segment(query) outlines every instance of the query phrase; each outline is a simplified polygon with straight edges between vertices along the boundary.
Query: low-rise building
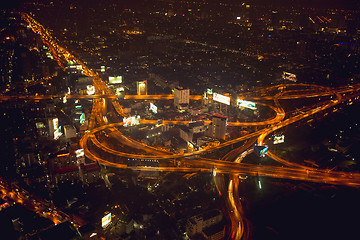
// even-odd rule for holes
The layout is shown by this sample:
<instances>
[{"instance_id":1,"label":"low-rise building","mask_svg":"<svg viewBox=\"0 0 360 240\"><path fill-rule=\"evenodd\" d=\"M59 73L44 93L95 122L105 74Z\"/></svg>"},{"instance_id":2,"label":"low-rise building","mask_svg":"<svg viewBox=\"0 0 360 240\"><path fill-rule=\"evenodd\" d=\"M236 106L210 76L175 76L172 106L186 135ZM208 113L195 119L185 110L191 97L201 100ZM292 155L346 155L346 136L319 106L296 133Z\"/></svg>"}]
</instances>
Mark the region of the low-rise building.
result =
<instances>
[{"instance_id":1,"label":"low-rise building","mask_svg":"<svg viewBox=\"0 0 360 240\"><path fill-rule=\"evenodd\" d=\"M216 224L204 229L202 232L202 235L206 238L204 239L213 240L220 240L224 238L225 236L225 226L223 223L219 223L217 224Z\"/></svg>"},{"instance_id":2,"label":"low-rise building","mask_svg":"<svg viewBox=\"0 0 360 240\"><path fill-rule=\"evenodd\" d=\"M96 181L101 177L100 166L96 161L95 163L85 164L81 164L78 166L74 165L56 169L53 173L53 177L56 184L60 181L73 181L80 180L88 184Z\"/></svg>"},{"instance_id":3,"label":"low-rise building","mask_svg":"<svg viewBox=\"0 0 360 240\"><path fill-rule=\"evenodd\" d=\"M194 132L190 131L189 127L185 126L180 126L179 128L180 138L184 140L186 142L192 142L193 137L193 133Z\"/></svg>"},{"instance_id":4,"label":"low-rise building","mask_svg":"<svg viewBox=\"0 0 360 240\"><path fill-rule=\"evenodd\" d=\"M204 121L197 121L193 122L190 122L188 125L190 131L194 133L204 132L206 130Z\"/></svg>"},{"instance_id":5,"label":"low-rise building","mask_svg":"<svg viewBox=\"0 0 360 240\"><path fill-rule=\"evenodd\" d=\"M222 220L223 216L222 212L221 211L217 209L213 209L213 210L208 211L198 215L189 218L186 224L186 231L190 237L191 236L200 233L206 228L220 222Z\"/></svg>"},{"instance_id":6,"label":"low-rise building","mask_svg":"<svg viewBox=\"0 0 360 240\"><path fill-rule=\"evenodd\" d=\"M65 137L66 139L75 138L77 137L77 132L75 127L71 125L65 125L64 127L64 131Z\"/></svg>"}]
</instances>

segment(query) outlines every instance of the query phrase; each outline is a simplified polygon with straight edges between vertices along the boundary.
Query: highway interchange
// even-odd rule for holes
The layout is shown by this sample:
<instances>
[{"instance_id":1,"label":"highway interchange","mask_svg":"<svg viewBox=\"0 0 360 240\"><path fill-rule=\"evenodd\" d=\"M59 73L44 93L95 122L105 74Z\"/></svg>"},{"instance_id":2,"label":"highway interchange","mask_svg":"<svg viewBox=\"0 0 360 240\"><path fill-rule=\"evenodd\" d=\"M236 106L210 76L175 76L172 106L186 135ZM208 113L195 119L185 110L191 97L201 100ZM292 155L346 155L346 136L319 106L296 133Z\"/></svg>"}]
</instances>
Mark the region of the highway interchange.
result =
<instances>
[{"instance_id":1,"label":"highway interchange","mask_svg":"<svg viewBox=\"0 0 360 240\"><path fill-rule=\"evenodd\" d=\"M260 145L266 144L266 137L278 130L292 124L320 113L328 112L338 105L347 103L359 99L359 85L347 86L336 88L331 88L307 84L283 84L263 88L253 92L239 94L239 98L250 100L274 110L274 117L257 122L228 122L228 126L258 126L259 129L239 137L192 152L186 153L174 153L148 146L141 142L136 141L121 133L122 122L108 123L104 121L104 101L111 102L117 114L123 117L126 116L114 93L108 87L98 74L90 69L83 63L59 45L58 41L40 24L27 14L22 15L34 32L39 34L54 56L60 66L64 66L64 61L72 61L82 65L84 74L93 78L96 91L94 96L66 96L70 98L93 98L93 107L89 123L90 133L85 134L81 140L81 145L84 149L86 157L107 166L117 168L128 168L138 171L197 172L201 171L208 172L217 171L216 182L221 192L228 197L228 205L234 214L231 215L233 239L247 239L247 227L243 217L242 209L237 190L239 182L239 176L247 175L307 181L321 183L344 185L354 187L360 187L360 173L353 173L320 169L301 165L282 158L269 151L267 156L280 163L284 166L271 166L242 163L241 160L252 151L254 142ZM285 99L289 100L302 98L322 98L322 101L310 106L306 106L295 114L285 113L279 101ZM173 99L173 95L126 95L124 100L166 100ZM159 160L159 167L139 166L127 166L125 159ZM229 146L237 146L220 160L201 157L204 155ZM38 100L64 96L23 96L24 99L34 99ZM115 138L125 147L121 148L114 148L110 141ZM170 121L164 120L162 124L187 124L189 121ZM229 181L227 189L223 179L218 179L224 174L229 174ZM155 124L154 120L141 119L141 124ZM15 97L5 96L0 96L0 101L10 100ZM191 100L201 100L202 96L191 96ZM104 133L112 135L108 139L104 137ZM204 123L209 124L210 120Z\"/></svg>"}]
</instances>

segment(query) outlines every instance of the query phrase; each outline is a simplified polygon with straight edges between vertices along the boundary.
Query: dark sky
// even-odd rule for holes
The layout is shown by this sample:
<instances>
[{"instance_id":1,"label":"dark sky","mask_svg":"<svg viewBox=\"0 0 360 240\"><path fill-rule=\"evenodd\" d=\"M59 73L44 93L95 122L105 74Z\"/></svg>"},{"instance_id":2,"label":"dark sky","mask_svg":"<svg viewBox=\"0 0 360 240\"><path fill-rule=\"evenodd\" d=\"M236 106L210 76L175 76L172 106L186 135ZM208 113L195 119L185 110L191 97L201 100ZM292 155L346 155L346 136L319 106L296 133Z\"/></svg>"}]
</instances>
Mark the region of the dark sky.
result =
<instances>
[{"instance_id":1,"label":"dark sky","mask_svg":"<svg viewBox=\"0 0 360 240\"><path fill-rule=\"evenodd\" d=\"M302 6L306 7L327 8L338 8L355 9L355 8L359 9L360 1L360 0L207 0L209 1L213 1L230 2L234 3L239 2L245 2L249 4L255 4L270 5L275 6L273 5L284 6Z\"/></svg>"},{"instance_id":2,"label":"dark sky","mask_svg":"<svg viewBox=\"0 0 360 240\"><path fill-rule=\"evenodd\" d=\"M1 5L0 3L1 7L0 9L12 9L16 8L15 9L19 7L19 6L22 1L20 0L9 0L11 1L6 1L1 3Z\"/></svg>"},{"instance_id":3,"label":"dark sky","mask_svg":"<svg viewBox=\"0 0 360 240\"><path fill-rule=\"evenodd\" d=\"M259 4L263 5L280 6L302 6L306 7L327 8L356 9L356 10L360 9L360 0L205 0L211 2L218 2L239 3L244 2L250 4L255 4L255 5ZM5 0L1 5L1 9L18 9L22 2L31 2L31 0ZM74 2L84 2L85 5L88 0L74 0ZM134 2L129 0L118 0L119 3L126 2ZM102 4L106 4L108 1L106 0L99 0ZM148 2L155 1L159 1L157 0L147 0ZM37 0L42 1L49 2L49 0ZM55 2L59 0L53 0ZM68 0L64 0L68 2ZM203 1L199 0L197 1ZM111 0L110 1L115 1Z\"/></svg>"}]
</instances>

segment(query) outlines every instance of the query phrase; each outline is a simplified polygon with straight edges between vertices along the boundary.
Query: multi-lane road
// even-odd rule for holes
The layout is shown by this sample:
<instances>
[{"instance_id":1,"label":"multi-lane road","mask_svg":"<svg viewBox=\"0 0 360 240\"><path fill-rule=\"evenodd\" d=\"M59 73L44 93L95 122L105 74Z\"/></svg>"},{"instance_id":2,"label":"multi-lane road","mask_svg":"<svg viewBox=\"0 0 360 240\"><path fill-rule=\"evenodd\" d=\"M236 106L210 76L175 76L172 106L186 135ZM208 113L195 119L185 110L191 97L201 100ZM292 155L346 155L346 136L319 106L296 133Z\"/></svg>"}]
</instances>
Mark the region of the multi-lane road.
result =
<instances>
[{"instance_id":1,"label":"multi-lane road","mask_svg":"<svg viewBox=\"0 0 360 240\"><path fill-rule=\"evenodd\" d=\"M229 203L235 211L232 220L236 233L232 238L239 239L244 236L246 226L241 216L241 205L236 189L238 182L236 178L239 174L307 181L332 184L338 184L356 187L360 187L360 173L337 172L307 167L280 158L270 152L268 156L285 165L281 167L249 164L239 162L241 154L245 151L232 152L226 155L222 160L202 158L203 154L216 151L235 144L240 144L246 140L257 138L257 144L262 145L267 136L273 132L286 126L328 110L336 106L359 98L360 85L346 86L335 88L331 88L306 84L285 84L262 88L250 93L241 93L237 98L256 101L260 105L264 105L274 110L274 117L256 122L229 122L228 126L256 126L260 128L238 138L229 140L207 148L188 153L172 153L146 145L130 138L121 133L121 122L109 123L103 121L104 110L101 98L105 98L111 101L117 113L122 116L126 116L121 105L116 101L117 97L108 87L98 74L90 69L83 63L58 44L58 40L52 37L50 32L28 15L24 14L24 18L32 29L41 36L43 40L48 46L57 61L61 65L66 61L72 61L82 65L84 75L93 77L96 93L92 96L84 96L70 95L66 97L94 99L93 108L89 124L91 132L83 136L81 143L87 157L104 165L119 168L129 168L139 171L162 171L191 172L204 171L209 172L216 168L216 172L231 175L230 182L228 186L228 195ZM325 97L322 102L309 106L294 115L286 113L281 106L279 101L283 99L321 98ZM155 159L162 163L159 167L142 166L127 166L126 162L120 160L125 158L138 159ZM174 95L126 95L124 100L172 100ZM18 96L17 99L31 99L38 100L61 96ZM115 138L125 147L117 148L108 142ZM164 120L163 124L187 124L187 121L176 121ZM0 96L0 101L10 100L16 98L12 96ZM142 119L142 124L156 124L153 120ZM196 95L189 97L193 100L201 100L203 96ZM112 135L108 139L101 134ZM139 150L136 153L125 149ZM182 164L173 164L175 159ZM260 101L271 102L272 104L260 102ZM211 123L206 120L206 124Z\"/></svg>"},{"instance_id":2,"label":"multi-lane road","mask_svg":"<svg viewBox=\"0 0 360 240\"><path fill-rule=\"evenodd\" d=\"M54 224L57 224L67 220L74 223L76 227L80 227L86 223L82 220L80 223L78 218L76 221L66 214L55 207L51 202L38 198L37 196L36 200L32 194L13 183L9 185L5 180L0 178L0 198L5 199L10 206L13 203L17 203L23 205L28 209L35 212L40 216L50 219Z\"/></svg>"}]
</instances>

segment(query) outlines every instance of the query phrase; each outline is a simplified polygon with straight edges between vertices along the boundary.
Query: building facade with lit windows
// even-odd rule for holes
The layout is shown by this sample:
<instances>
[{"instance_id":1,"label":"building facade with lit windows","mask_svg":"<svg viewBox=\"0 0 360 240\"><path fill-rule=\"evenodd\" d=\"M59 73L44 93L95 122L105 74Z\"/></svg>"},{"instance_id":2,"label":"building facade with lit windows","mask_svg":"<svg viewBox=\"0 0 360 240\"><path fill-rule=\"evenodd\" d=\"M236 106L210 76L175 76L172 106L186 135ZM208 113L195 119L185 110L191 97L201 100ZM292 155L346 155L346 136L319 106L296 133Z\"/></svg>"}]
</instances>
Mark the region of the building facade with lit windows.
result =
<instances>
[{"instance_id":1,"label":"building facade with lit windows","mask_svg":"<svg viewBox=\"0 0 360 240\"><path fill-rule=\"evenodd\" d=\"M56 184L60 182L71 181L79 181L79 180L87 184L95 182L100 178L101 178L100 166L96 161L95 163L85 164L81 164L78 166L72 166L61 168L56 169L53 173L54 179Z\"/></svg>"},{"instance_id":2,"label":"building facade with lit windows","mask_svg":"<svg viewBox=\"0 0 360 240\"><path fill-rule=\"evenodd\" d=\"M174 105L177 107L181 107L183 105L188 105L189 103L190 90L189 89L185 89L181 87L178 87L174 89Z\"/></svg>"},{"instance_id":3,"label":"building facade with lit windows","mask_svg":"<svg viewBox=\"0 0 360 240\"><path fill-rule=\"evenodd\" d=\"M138 81L137 84L137 95L147 95L147 80L143 80L145 81Z\"/></svg>"},{"instance_id":4,"label":"building facade with lit windows","mask_svg":"<svg viewBox=\"0 0 360 240\"><path fill-rule=\"evenodd\" d=\"M208 136L218 139L225 139L225 137L227 129L227 118L226 116L218 115L214 115L212 119L212 123L209 125L207 133Z\"/></svg>"},{"instance_id":5,"label":"building facade with lit windows","mask_svg":"<svg viewBox=\"0 0 360 240\"><path fill-rule=\"evenodd\" d=\"M213 209L213 210L208 211L198 215L192 217L187 220L186 225L186 231L190 237L191 236L201 233L204 229L209 227L220 222L223 218L223 215L221 211L217 209Z\"/></svg>"}]
</instances>

